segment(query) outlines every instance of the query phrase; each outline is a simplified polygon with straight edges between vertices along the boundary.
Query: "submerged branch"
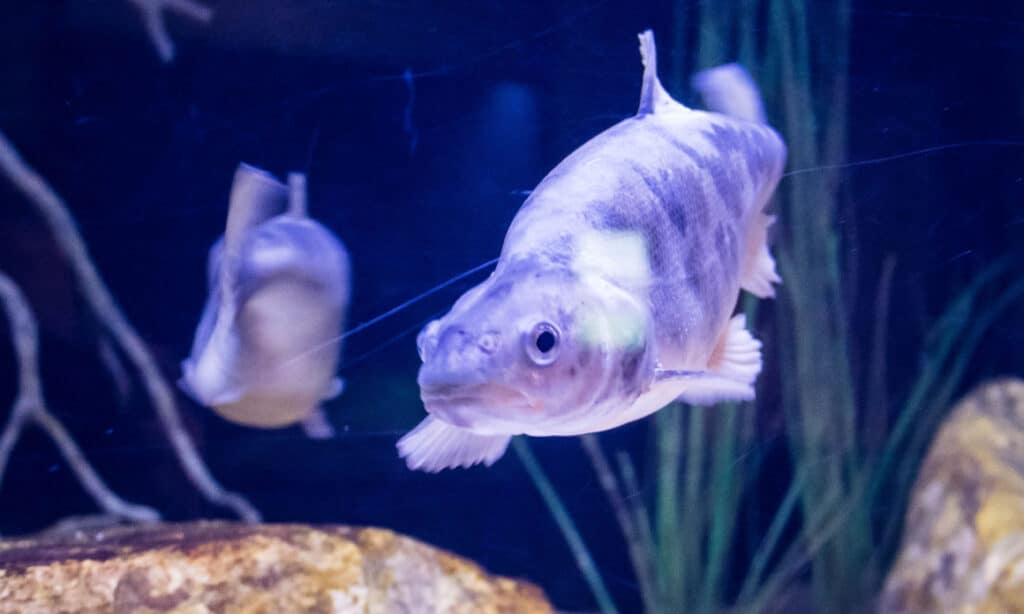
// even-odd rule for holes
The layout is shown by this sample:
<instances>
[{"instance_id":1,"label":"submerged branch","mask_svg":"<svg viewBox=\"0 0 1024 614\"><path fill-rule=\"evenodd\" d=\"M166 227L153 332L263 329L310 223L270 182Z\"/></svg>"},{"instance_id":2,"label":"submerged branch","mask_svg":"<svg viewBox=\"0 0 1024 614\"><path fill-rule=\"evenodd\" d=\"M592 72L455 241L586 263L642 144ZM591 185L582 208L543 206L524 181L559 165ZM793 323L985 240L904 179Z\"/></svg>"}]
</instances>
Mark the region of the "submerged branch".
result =
<instances>
[{"instance_id":1,"label":"submerged branch","mask_svg":"<svg viewBox=\"0 0 1024 614\"><path fill-rule=\"evenodd\" d=\"M193 0L128 0L140 13L145 29L162 61L166 63L173 61L175 53L174 44L167 30L165 20L165 11L172 11L199 22L206 23L212 18L213 12L211 8Z\"/></svg>"},{"instance_id":2,"label":"submerged branch","mask_svg":"<svg viewBox=\"0 0 1024 614\"><path fill-rule=\"evenodd\" d=\"M4 134L0 132L0 170L44 217L59 248L64 254L76 277L80 288L96 318L136 368L181 466L192 483L210 502L230 508L242 519L249 522L259 522L260 514L243 496L225 491L210 473L190 439L180 417L174 390L160 370L154 356L119 308L110 292L101 279L67 206L57 194L22 158Z\"/></svg>"},{"instance_id":3,"label":"submerged branch","mask_svg":"<svg viewBox=\"0 0 1024 614\"><path fill-rule=\"evenodd\" d=\"M62 455L89 495L106 514L122 519L143 522L154 522L160 519L159 513L151 508L126 502L109 489L91 465L64 426L46 407L40 380L38 357L38 326L25 298L11 279L0 272L0 301L7 316L18 365L18 391L8 423L0 437L0 482L2 482L10 455L25 426L32 422L44 430L56 444Z\"/></svg>"}]
</instances>

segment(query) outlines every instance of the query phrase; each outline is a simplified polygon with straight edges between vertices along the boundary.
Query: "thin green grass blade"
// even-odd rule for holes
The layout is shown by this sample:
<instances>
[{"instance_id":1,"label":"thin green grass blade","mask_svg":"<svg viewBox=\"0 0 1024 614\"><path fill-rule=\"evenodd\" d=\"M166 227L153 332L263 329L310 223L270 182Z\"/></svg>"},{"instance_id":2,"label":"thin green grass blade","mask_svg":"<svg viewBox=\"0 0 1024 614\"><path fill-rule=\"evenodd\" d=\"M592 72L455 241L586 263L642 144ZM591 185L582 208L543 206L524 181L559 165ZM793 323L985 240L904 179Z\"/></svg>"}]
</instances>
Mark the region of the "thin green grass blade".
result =
<instances>
[{"instance_id":1,"label":"thin green grass blade","mask_svg":"<svg viewBox=\"0 0 1024 614\"><path fill-rule=\"evenodd\" d=\"M684 583L680 535L681 535L679 477L682 448L682 410L677 403L659 411L655 417L657 454L657 496L655 510L655 536L658 554L656 568L658 585L662 606L669 612L683 612L682 594Z\"/></svg>"},{"instance_id":2,"label":"thin green grass blade","mask_svg":"<svg viewBox=\"0 0 1024 614\"><path fill-rule=\"evenodd\" d=\"M698 603L700 582L703 564L703 544L707 527L708 514L704 478L706 471L706 463L704 447L706 438L707 413L715 408L688 407L687 447L685 457L684 490L681 506L680 531L676 536L683 557L682 578L682 602L692 608Z\"/></svg>"},{"instance_id":3,"label":"thin green grass blade","mask_svg":"<svg viewBox=\"0 0 1024 614\"><path fill-rule=\"evenodd\" d=\"M870 505L877 503L884 482L891 473L893 464L897 457L902 457L906 443L915 426L919 425L921 412L927 405L928 396L942 373L958 339L971 321L970 316L978 294L1007 267L1008 261L1004 259L992 265L976 277L952 302L929 332L924 356L919 375L889 436L880 458L872 469L873 478L868 491L868 500Z\"/></svg>"},{"instance_id":4,"label":"thin green grass blade","mask_svg":"<svg viewBox=\"0 0 1024 614\"><path fill-rule=\"evenodd\" d=\"M953 396L963 380L964 373L971 360L978 345L992 326L1007 309L1024 297L1024 280L1019 280L1001 292L997 298L976 313L969 331L960 338L952 364L945 368L942 383L928 402L927 410L922 413L925 419L917 421L920 428L913 431L905 448L905 457L899 468L893 490L899 498L897 509L902 510L911 490L917 471L943 415L953 402ZM883 528L880 541L883 555L895 550L898 533L903 521L902 514L893 514Z\"/></svg>"},{"instance_id":5,"label":"thin green grass blade","mask_svg":"<svg viewBox=\"0 0 1024 614\"><path fill-rule=\"evenodd\" d=\"M717 605L723 599L726 589L726 568L734 539L734 531L739 512L738 506L743 484L738 471L735 452L741 435L739 413L751 411L750 406L732 403L713 408L715 421L719 423L713 434L711 480L710 478L711 500L709 524L706 547L707 553L703 571L703 586L701 600L701 610L707 612L717 611Z\"/></svg>"},{"instance_id":6,"label":"thin green grass blade","mask_svg":"<svg viewBox=\"0 0 1024 614\"><path fill-rule=\"evenodd\" d=\"M798 474L791 483L771 522L763 540L753 558L738 597L738 602L743 603L754 600L755 591L761 586L763 577L768 564L776 550L785 528L792 518L799 502L804 482L803 474Z\"/></svg>"},{"instance_id":7,"label":"thin green grass blade","mask_svg":"<svg viewBox=\"0 0 1024 614\"><path fill-rule=\"evenodd\" d=\"M533 455L528 443L523 437L515 437L512 442L512 446L547 506L549 511L565 538L580 571L591 590L600 611L604 614L619 614L616 607L593 559L570 514L544 471Z\"/></svg>"}]
</instances>

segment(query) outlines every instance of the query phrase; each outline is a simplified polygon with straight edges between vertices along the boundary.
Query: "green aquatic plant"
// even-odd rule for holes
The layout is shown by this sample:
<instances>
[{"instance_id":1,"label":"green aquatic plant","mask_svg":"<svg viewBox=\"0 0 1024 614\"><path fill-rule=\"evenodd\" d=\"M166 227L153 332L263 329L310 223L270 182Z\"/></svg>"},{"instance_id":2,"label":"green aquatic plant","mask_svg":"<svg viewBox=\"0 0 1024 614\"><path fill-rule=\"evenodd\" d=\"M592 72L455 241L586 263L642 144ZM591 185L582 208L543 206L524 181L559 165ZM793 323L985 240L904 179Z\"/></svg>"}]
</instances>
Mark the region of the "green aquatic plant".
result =
<instances>
[{"instance_id":1,"label":"green aquatic plant","mask_svg":"<svg viewBox=\"0 0 1024 614\"><path fill-rule=\"evenodd\" d=\"M737 3L676 4L672 34L674 69L668 87L680 94L688 56L694 59L692 69L712 66L736 57L754 73L766 96L769 116L788 142L790 172L780 186L774 204L781 232L774 249L783 281L777 306L759 323L774 333L768 349L779 363L782 413L791 473L779 503L760 521L743 508L745 494L753 496L752 481L764 471L755 422L756 412L772 410L771 403L666 408L651 418L652 442L646 481L638 478L637 463L621 451L611 463L595 434L582 437L583 445L622 532L646 612L763 612L778 609L798 592L804 601L790 608L832 612L868 611L896 551L905 504L927 445L958 388L980 340L997 319L1024 296L1024 279L1005 284L1006 262L996 262L967 284L932 324L920 353L920 368L899 402L892 402L884 384L889 291L896 263L891 257L883 263L874 309L872 348L860 357L850 342L851 320L847 298L853 283L845 257L855 246L836 229L844 203L839 174L846 161L849 2L813 3L802 0L749 0ZM748 557L740 558L735 552L741 538L753 547ZM588 564L591 587L603 586L591 560ZM854 379L855 365L868 364L863 385ZM696 41L685 38L694 17L699 18ZM748 321L755 321L754 302L745 305ZM606 590L599 602L608 611Z\"/></svg>"}]
</instances>

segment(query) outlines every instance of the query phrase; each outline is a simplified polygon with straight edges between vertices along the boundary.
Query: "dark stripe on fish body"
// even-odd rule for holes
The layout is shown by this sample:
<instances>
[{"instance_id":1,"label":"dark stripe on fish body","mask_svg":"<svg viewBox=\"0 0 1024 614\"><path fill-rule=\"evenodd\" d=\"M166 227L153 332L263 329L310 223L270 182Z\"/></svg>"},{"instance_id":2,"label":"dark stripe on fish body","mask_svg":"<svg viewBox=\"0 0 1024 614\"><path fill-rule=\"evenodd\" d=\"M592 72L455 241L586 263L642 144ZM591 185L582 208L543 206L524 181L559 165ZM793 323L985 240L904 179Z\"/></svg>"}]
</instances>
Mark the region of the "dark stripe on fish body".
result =
<instances>
[{"instance_id":1,"label":"dark stripe on fish body","mask_svg":"<svg viewBox=\"0 0 1024 614\"><path fill-rule=\"evenodd\" d=\"M750 168L754 171L762 171L769 168L766 146L767 141L763 136L763 129L756 127L741 129L719 125L713 125L707 138L721 151L740 151L747 156Z\"/></svg>"},{"instance_id":2,"label":"dark stripe on fish body","mask_svg":"<svg viewBox=\"0 0 1024 614\"><path fill-rule=\"evenodd\" d=\"M641 182L645 185L652 196L660 199L661 195L663 191L661 183L657 178L653 177L649 169L643 164L632 160L628 160L629 167L633 174L640 178Z\"/></svg>"},{"instance_id":3,"label":"dark stripe on fish body","mask_svg":"<svg viewBox=\"0 0 1024 614\"><path fill-rule=\"evenodd\" d=\"M642 359L644 355L642 351L626 351L622 357L622 361L620 366L623 382L628 389L631 385L635 385L635 381L637 376Z\"/></svg>"},{"instance_id":4,"label":"dark stripe on fish body","mask_svg":"<svg viewBox=\"0 0 1024 614\"><path fill-rule=\"evenodd\" d=\"M687 197L683 194L679 194L677 199L673 199L673 202L665 204L665 214L669 216L669 220L679 233L680 238L686 238L688 223L686 217L686 213L683 207L683 200ZM677 192L679 187L683 183L677 183ZM682 181L678 177L676 181Z\"/></svg>"},{"instance_id":5,"label":"dark stripe on fish body","mask_svg":"<svg viewBox=\"0 0 1024 614\"><path fill-rule=\"evenodd\" d=\"M699 229L708 222L708 203L696 172L684 166L656 170L636 160L625 160L627 170L623 178L623 188L608 200L591 203L587 216L597 230L638 231L646 238L653 274L662 281L678 280L683 253L689 247L701 247L706 243L699 237L702 233Z\"/></svg>"},{"instance_id":6,"label":"dark stripe on fish body","mask_svg":"<svg viewBox=\"0 0 1024 614\"><path fill-rule=\"evenodd\" d=\"M706 200L700 199L687 202L694 195L688 194L684 188L687 183L692 183L693 177L681 178L677 169L659 169L660 177L655 177L649 168L642 164L631 162L630 167L631 171L639 177L649 190L654 201L654 208L660 210L668 219L677 235L674 239L681 241L685 239L688 233L688 223L686 212L699 215L706 210Z\"/></svg>"},{"instance_id":7,"label":"dark stripe on fish body","mask_svg":"<svg viewBox=\"0 0 1024 614\"><path fill-rule=\"evenodd\" d=\"M677 240L682 241L689 234L692 221L698 229L708 213L707 201L699 187L696 173L686 167L677 166L673 168L658 169L660 175L654 194L661 210L677 233Z\"/></svg>"},{"instance_id":8,"label":"dark stripe on fish body","mask_svg":"<svg viewBox=\"0 0 1024 614\"><path fill-rule=\"evenodd\" d=\"M715 230L714 238L715 238L714 244L720 258L724 262L738 262L739 255L738 248L738 243L735 235L735 231L723 222L719 222Z\"/></svg>"},{"instance_id":9,"label":"dark stripe on fish body","mask_svg":"<svg viewBox=\"0 0 1024 614\"><path fill-rule=\"evenodd\" d=\"M730 177L729 144L720 141L719 145L727 149L718 156L703 156L693 148L671 135L663 125L651 122L649 131L674 150L689 158L696 168L681 160L678 165L660 170L662 177L654 179L649 168L635 162L629 167L653 193L657 203L656 208L665 220L654 218L645 221L644 230L651 239L652 259L655 273L663 281L672 283L674 275L685 274L685 282L706 313L715 309L724 286L734 283L738 273L739 251L737 232L744 207L741 178ZM707 172L712 179L718 199L709 192L700 178L700 172ZM662 263L658 251L664 247L674 251L666 254L667 262Z\"/></svg>"},{"instance_id":10,"label":"dark stripe on fish body","mask_svg":"<svg viewBox=\"0 0 1024 614\"><path fill-rule=\"evenodd\" d=\"M739 185L728 177L729 153L734 150L726 146L722 139L716 140L707 133L703 133L715 146L719 154L717 158L703 155L691 146L684 143L676 138L665 126L658 124L652 124L652 132L670 144L689 158L695 166L710 175L728 213L737 217L741 216L743 212L743 205Z\"/></svg>"}]
</instances>

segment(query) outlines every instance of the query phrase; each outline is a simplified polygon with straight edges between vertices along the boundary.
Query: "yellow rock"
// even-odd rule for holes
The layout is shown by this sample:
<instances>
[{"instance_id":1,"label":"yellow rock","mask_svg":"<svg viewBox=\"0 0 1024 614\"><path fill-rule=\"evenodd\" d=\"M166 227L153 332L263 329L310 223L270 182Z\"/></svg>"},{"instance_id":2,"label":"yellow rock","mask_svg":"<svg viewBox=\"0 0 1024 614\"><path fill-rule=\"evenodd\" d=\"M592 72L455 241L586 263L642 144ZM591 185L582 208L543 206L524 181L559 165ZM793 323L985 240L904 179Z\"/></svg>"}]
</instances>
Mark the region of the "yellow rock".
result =
<instances>
[{"instance_id":1,"label":"yellow rock","mask_svg":"<svg viewBox=\"0 0 1024 614\"><path fill-rule=\"evenodd\" d=\"M333 613L553 613L541 589L522 581L489 575L475 563L388 530L339 526L245 525L218 521L114 528L65 536L0 541L0 613L159 613L192 614L222 613L277 614L296 612Z\"/></svg>"},{"instance_id":2,"label":"yellow rock","mask_svg":"<svg viewBox=\"0 0 1024 614\"><path fill-rule=\"evenodd\" d=\"M961 401L944 423L924 462L908 507L901 552L886 582L879 609L884 614L915 613L1001 614L1024 611L1024 380L1006 379L986 384Z\"/></svg>"}]
</instances>

